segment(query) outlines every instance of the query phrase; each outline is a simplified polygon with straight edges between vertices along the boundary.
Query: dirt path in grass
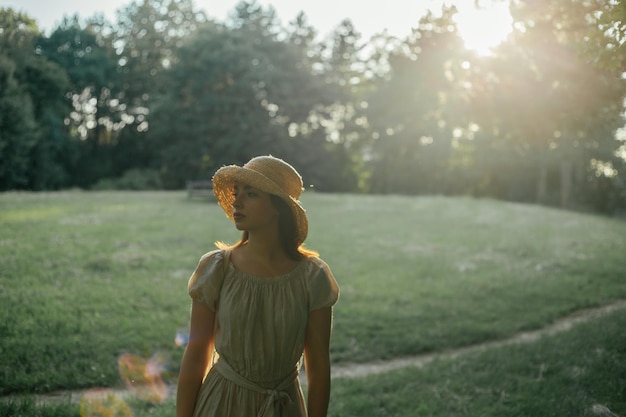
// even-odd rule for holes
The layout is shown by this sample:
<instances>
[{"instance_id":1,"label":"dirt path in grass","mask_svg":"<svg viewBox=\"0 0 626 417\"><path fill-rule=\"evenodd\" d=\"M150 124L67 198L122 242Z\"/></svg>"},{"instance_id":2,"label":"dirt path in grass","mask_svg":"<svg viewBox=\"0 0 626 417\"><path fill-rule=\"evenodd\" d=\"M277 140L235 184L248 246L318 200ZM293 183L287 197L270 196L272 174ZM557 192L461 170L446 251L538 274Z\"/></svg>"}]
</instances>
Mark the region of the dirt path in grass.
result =
<instances>
[{"instance_id":1,"label":"dirt path in grass","mask_svg":"<svg viewBox=\"0 0 626 417\"><path fill-rule=\"evenodd\" d=\"M478 351L507 345L534 342L542 337L565 331L580 323L592 320L617 310L626 308L626 300L622 300L597 308L581 310L560 319L546 327L531 331L519 333L508 339L487 342L452 350L376 362L353 364L345 364L333 365L331 379L344 378L358 378L408 367L421 367L438 358L453 358L464 353ZM37 396L37 402L45 402L59 400L78 402L88 392L90 397L99 396L105 397L111 393L121 398L129 396L130 392L124 389L106 389L78 390L76 391L63 391ZM171 394L175 392L175 385L168 388ZM306 381L301 374L301 381L304 385Z\"/></svg>"},{"instance_id":2,"label":"dirt path in grass","mask_svg":"<svg viewBox=\"0 0 626 417\"><path fill-rule=\"evenodd\" d=\"M457 349L403 358L397 358L392 360L359 364L342 364L333 366L332 378L356 378L408 367L419 367L439 358L452 358L465 353L514 344L533 342L544 336L550 335L568 330L577 324L597 318L619 309L626 308L626 300L621 300L611 304L596 308L581 310L570 315L559 319L554 323L546 327L531 331L519 333L508 339L486 342Z\"/></svg>"}]
</instances>

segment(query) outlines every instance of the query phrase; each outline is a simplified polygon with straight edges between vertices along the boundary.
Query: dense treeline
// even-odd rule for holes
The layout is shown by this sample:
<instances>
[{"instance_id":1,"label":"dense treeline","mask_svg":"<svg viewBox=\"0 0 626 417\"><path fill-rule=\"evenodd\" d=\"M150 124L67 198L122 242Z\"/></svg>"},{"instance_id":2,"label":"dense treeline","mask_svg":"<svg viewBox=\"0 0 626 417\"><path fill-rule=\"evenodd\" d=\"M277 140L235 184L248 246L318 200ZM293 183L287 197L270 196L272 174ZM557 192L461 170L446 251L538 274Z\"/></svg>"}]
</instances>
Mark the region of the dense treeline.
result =
<instances>
[{"instance_id":1,"label":"dense treeline","mask_svg":"<svg viewBox=\"0 0 626 417\"><path fill-rule=\"evenodd\" d=\"M424 194L464 194L614 212L626 207L626 131L624 127L624 100L626 96L626 6L622 0L510 0L515 30L489 57L465 49L454 22L453 6L416 18L413 32L402 40L383 33L365 41L349 20L343 21L328 37L321 39L303 14L285 26L277 18L273 8L241 1L226 22L214 22L194 8L192 0L140 0L120 10L114 23L97 16L82 21L76 16L67 18L49 34L43 34L30 17L11 9L0 9L0 190L51 190L67 188L180 188L190 179L206 179L222 164L243 163L256 154L271 153L291 161L303 174L306 185L324 191Z\"/></svg>"}]
</instances>

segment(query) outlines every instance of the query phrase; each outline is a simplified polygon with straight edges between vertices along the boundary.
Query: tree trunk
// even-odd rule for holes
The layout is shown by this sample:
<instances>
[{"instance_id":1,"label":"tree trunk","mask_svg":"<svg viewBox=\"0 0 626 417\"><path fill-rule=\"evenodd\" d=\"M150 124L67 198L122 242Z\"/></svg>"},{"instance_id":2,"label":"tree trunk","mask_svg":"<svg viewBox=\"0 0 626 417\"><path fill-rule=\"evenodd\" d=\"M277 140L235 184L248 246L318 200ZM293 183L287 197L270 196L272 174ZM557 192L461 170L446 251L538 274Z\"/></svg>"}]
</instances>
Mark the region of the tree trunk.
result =
<instances>
[{"instance_id":1,"label":"tree trunk","mask_svg":"<svg viewBox=\"0 0 626 417\"><path fill-rule=\"evenodd\" d=\"M573 162L570 160L562 160L560 164L560 186L561 208L569 208L573 179Z\"/></svg>"},{"instance_id":2,"label":"tree trunk","mask_svg":"<svg viewBox=\"0 0 626 417\"><path fill-rule=\"evenodd\" d=\"M545 203L546 199L547 192L547 188L548 170L546 164L542 164L539 168L539 173L537 182L536 199L536 203L541 204Z\"/></svg>"}]
</instances>

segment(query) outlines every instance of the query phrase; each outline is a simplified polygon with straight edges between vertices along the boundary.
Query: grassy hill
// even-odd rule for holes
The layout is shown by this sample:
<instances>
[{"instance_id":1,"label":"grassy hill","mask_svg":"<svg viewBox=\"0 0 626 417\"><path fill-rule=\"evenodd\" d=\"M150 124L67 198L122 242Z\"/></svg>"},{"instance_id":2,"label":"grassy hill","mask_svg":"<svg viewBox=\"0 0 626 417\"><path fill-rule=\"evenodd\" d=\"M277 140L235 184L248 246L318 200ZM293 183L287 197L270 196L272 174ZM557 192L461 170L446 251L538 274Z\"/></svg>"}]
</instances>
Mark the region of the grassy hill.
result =
<instances>
[{"instance_id":1,"label":"grassy hill","mask_svg":"<svg viewBox=\"0 0 626 417\"><path fill-rule=\"evenodd\" d=\"M331 267L342 289L340 300L336 307L331 355L334 363L364 362L439 351L508 337L518 332L538 328L572 312L626 298L626 223L620 220L529 205L463 198L305 194L302 200L310 219L309 247L318 250ZM182 192L63 192L59 193L4 193L0 199L0 395L102 386L121 386L117 362L123 353L149 357L157 353L165 358L165 377L176 375L182 351L174 342L177 330L186 328L190 304L185 285L200 256L217 240L234 241L240 236L215 203L201 200L188 200Z\"/></svg>"}]
</instances>

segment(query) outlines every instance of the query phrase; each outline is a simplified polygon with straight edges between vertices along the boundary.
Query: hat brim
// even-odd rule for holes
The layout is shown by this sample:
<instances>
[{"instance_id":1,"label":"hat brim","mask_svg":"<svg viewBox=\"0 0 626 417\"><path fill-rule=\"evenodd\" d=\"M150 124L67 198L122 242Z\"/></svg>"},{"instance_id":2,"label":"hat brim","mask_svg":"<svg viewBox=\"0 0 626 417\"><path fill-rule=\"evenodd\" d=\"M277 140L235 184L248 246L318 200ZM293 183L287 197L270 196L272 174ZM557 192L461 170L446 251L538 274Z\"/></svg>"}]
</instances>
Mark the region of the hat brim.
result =
<instances>
[{"instance_id":1,"label":"hat brim","mask_svg":"<svg viewBox=\"0 0 626 417\"><path fill-rule=\"evenodd\" d=\"M264 192L278 196L287 203L293 213L296 226L296 237L298 246L304 242L308 233L308 220L304 209L299 201L287 194L273 181L257 171L235 165L228 165L217 170L212 179L213 185L213 191L218 203L224 211L227 217L234 222L233 204L235 199L233 191L235 183L245 184Z\"/></svg>"}]
</instances>

